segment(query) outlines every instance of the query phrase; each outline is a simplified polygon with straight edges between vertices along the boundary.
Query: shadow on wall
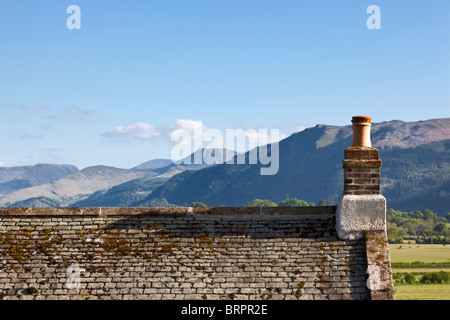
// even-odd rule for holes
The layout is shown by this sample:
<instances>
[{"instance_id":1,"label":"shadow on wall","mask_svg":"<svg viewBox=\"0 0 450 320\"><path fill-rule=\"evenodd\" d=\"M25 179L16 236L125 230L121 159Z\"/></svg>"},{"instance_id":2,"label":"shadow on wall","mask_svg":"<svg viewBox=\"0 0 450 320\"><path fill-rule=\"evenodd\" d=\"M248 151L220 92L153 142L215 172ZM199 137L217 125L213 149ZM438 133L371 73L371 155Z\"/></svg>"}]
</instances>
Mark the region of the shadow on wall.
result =
<instances>
[{"instance_id":1,"label":"shadow on wall","mask_svg":"<svg viewBox=\"0 0 450 320\"><path fill-rule=\"evenodd\" d=\"M116 220L103 226L102 230L121 230L144 229L149 230L153 236L159 236L183 238L193 238L208 237L212 238L229 236L240 237L248 237L254 239L291 238L308 238L322 241L337 240L337 235L335 231L335 206L327 207L266 208L246 208L238 207L234 208L224 207L207 208L190 212L165 212L161 208L156 212L152 211L146 212Z\"/></svg>"}]
</instances>

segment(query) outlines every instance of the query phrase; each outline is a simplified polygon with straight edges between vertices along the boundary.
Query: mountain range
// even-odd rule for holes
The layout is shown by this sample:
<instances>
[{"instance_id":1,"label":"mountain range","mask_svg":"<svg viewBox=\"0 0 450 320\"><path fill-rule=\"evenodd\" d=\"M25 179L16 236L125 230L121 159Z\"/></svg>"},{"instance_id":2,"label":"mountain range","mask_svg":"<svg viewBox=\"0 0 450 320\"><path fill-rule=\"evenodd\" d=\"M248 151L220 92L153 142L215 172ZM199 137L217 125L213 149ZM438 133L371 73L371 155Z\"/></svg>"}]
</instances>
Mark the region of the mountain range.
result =
<instances>
[{"instance_id":1,"label":"mountain range","mask_svg":"<svg viewBox=\"0 0 450 320\"><path fill-rule=\"evenodd\" d=\"M75 166L43 164L32 166L0 168L0 180L3 184L4 193L0 195L0 206L7 207L47 207L70 206L127 206L150 194L153 189L167 181L171 177L186 170L198 170L211 165L205 162L195 163L194 159L206 157L211 154L224 162L236 154L235 152L227 153L226 149L216 149L212 150L200 149L185 158L181 159L175 163L168 159L159 159L151 160L130 169L124 169L99 165L79 170Z\"/></svg>"},{"instance_id":2,"label":"mountain range","mask_svg":"<svg viewBox=\"0 0 450 320\"><path fill-rule=\"evenodd\" d=\"M90 167L79 171L76 167L68 165L41 165L24 167L0 168L0 206L19 206L23 207L46 206L188 206L195 201L203 202L209 206L241 206L254 199L267 199L278 202L289 197L317 203L320 199L336 203L343 190L343 175L342 162L345 148L351 145L352 126L317 125L293 134L279 142L279 171L274 175L260 175L261 164L248 164L249 153L233 155L246 158L245 164L193 164L176 164L168 159L150 160L131 169L123 169L101 166ZM371 135L373 146L379 149L382 162L382 193L387 199L388 207L405 211L421 210L427 208L443 216L450 211L450 118L414 122L392 121L372 124ZM190 159L194 159L197 154L191 154Z\"/></svg>"},{"instance_id":3,"label":"mountain range","mask_svg":"<svg viewBox=\"0 0 450 320\"><path fill-rule=\"evenodd\" d=\"M67 175L78 172L78 168L72 165L37 164L38 165L31 166L0 167L0 196L2 196L21 189L28 188L55 181Z\"/></svg>"},{"instance_id":4,"label":"mountain range","mask_svg":"<svg viewBox=\"0 0 450 320\"><path fill-rule=\"evenodd\" d=\"M174 176L163 185L157 188L147 197L134 205L143 206L150 201L157 199L165 199L170 203L181 205L188 205L193 201L199 201L211 206L243 206L246 202L255 199L267 199L278 202L289 197L316 203L320 200L328 200L335 204L343 191L343 174L342 163L345 148L352 144L352 126L340 126L318 125L293 134L279 143L279 172L275 175L260 175L260 165L233 165L225 164L213 166L197 171L186 171ZM383 163L381 171L382 179L382 193L386 198L389 206L398 210L412 211L428 208L439 214L450 212L450 118L415 122L393 121L373 124L371 130L372 145L379 149Z\"/></svg>"}]
</instances>

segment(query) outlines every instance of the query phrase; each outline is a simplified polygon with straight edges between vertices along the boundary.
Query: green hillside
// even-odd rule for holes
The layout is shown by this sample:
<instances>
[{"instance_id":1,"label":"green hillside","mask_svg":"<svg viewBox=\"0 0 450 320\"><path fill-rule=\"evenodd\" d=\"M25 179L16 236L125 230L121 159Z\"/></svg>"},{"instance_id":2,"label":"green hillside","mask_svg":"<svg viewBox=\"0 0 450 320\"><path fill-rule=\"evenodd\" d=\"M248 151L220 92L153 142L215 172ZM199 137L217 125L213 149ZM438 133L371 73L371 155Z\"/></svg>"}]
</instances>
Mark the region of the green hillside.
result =
<instances>
[{"instance_id":1,"label":"green hillside","mask_svg":"<svg viewBox=\"0 0 450 320\"><path fill-rule=\"evenodd\" d=\"M130 206L134 203L142 200L151 193L154 189L163 184L169 179L165 178L138 178L113 187L107 190L97 191L85 199L72 204L70 207L121 207Z\"/></svg>"},{"instance_id":2,"label":"green hillside","mask_svg":"<svg viewBox=\"0 0 450 320\"><path fill-rule=\"evenodd\" d=\"M13 204L9 205L9 207L24 208L42 208L55 207L59 207L62 205L59 201L45 197L34 197L36 198L32 198L21 201L16 202Z\"/></svg>"}]
</instances>

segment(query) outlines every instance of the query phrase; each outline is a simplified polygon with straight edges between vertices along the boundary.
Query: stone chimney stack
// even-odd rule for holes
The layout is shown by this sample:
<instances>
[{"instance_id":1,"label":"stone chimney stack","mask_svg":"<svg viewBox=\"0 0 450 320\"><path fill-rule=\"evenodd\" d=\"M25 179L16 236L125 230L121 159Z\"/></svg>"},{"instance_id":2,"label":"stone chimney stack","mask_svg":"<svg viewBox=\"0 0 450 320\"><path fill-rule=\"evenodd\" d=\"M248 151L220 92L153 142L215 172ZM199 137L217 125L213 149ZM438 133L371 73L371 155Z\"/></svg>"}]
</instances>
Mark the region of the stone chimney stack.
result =
<instances>
[{"instance_id":1,"label":"stone chimney stack","mask_svg":"<svg viewBox=\"0 0 450 320\"><path fill-rule=\"evenodd\" d=\"M339 201L337 212L336 226L339 237L343 239L352 239L361 238L364 232L369 231L386 231L386 200L380 193L380 170L382 161L379 158L379 151L371 146L370 131L372 118L367 116L356 116L352 118L353 128L353 137L352 146L345 149L343 162L344 174L344 188L343 195Z\"/></svg>"}]
</instances>

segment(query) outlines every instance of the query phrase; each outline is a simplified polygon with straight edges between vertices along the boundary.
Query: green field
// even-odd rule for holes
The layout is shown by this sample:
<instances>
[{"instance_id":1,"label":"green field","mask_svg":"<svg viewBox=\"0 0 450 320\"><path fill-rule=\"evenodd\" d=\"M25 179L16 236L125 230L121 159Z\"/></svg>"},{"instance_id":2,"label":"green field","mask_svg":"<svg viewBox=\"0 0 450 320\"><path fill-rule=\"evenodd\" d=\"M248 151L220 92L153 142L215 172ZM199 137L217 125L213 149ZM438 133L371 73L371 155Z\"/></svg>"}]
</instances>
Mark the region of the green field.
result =
<instances>
[{"instance_id":1,"label":"green field","mask_svg":"<svg viewBox=\"0 0 450 320\"><path fill-rule=\"evenodd\" d=\"M394 278L400 274L411 273L417 276L418 280L425 272L436 272L443 271L450 272L450 245L426 245L404 244L402 245L394 244L389 245L391 261L394 265L392 271ZM397 300L450 300L450 284L401 284L395 286ZM395 267L395 263L410 263L410 266L402 268Z\"/></svg>"},{"instance_id":2,"label":"green field","mask_svg":"<svg viewBox=\"0 0 450 320\"><path fill-rule=\"evenodd\" d=\"M395 273L404 273L423 274L424 272L441 271L450 272L450 267L448 268L432 268L434 269L428 268L392 268L392 272Z\"/></svg>"},{"instance_id":3,"label":"green field","mask_svg":"<svg viewBox=\"0 0 450 320\"><path fill-rule=\"evenodd\" d=\"M417 245L413 244L404 244L402 245L394 244L389 245L391 263L400 262L410 262L420 261L426 263L450 263L450 245L445 245L438 244L434 245L426 244ZM396 249L401 246L403 249Z\"/></svg>"},{"instance_id":4,"label":"green field","mask_svg":"<svg viewBox=\"0 0 450 320\"><path fill-rule=\"evenodd\" d=\"M450 284L433 284L429 285L420 284L416 285L401 285L396 287L396 300L450 300Z\"/></svg>"}]
</instances>

